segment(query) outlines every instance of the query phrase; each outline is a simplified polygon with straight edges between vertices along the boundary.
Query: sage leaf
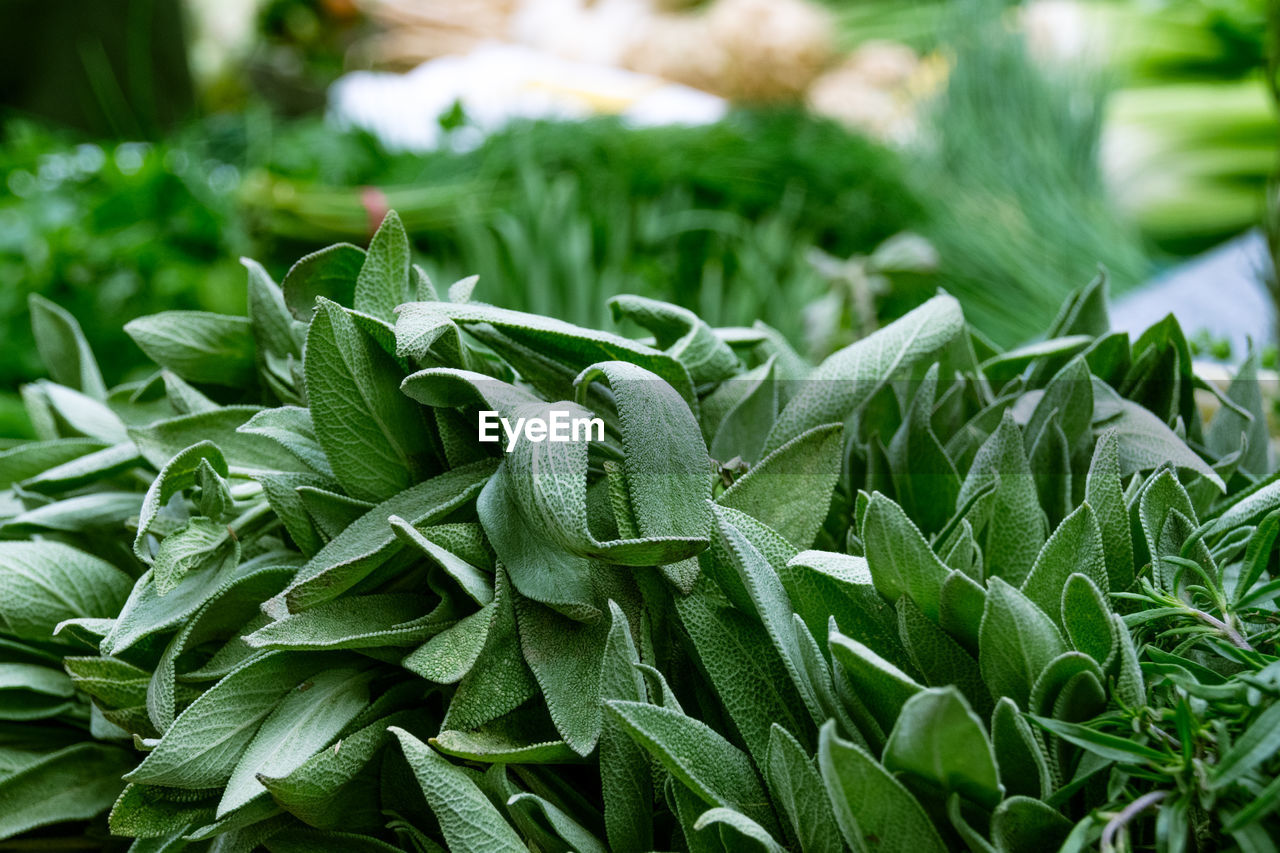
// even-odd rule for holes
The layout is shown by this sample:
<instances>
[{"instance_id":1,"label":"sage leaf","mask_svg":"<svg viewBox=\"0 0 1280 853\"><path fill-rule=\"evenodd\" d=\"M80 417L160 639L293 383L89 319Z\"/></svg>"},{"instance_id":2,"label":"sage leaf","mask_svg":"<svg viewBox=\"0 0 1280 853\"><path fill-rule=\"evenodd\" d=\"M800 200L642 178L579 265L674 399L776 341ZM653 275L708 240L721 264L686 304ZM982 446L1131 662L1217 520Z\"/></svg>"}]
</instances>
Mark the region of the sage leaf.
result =
<instances>
[{"instance_id":1,"label":"sage leaf","mask_svg":"<svg viewBox=\"0 0 1280 853\"><path fill-rule=\"evenodd\" d=\"M545 823L548 830L572 849L581 853L606 853L606 847L572 818L552 803L541 797L528 793L519 793L508 799L508 808L514 813L521 812L529 818Z\"/></svg>"},{"instance_id":2,"label":"sage leaf","mask_svg":"<svg viewBox=\"0 0 1280 853\"><path fill-rule=\"evenodd\" d=\"M876 492L872 497L863 526L867 552L867 564L877 590L889 601L895 602L904 594L909 594L930 619L940 619L942 585L950 572L929 546L919 530L896 503Z\"/></svg>"},{"instance_id":3,"label":"sage leaf","mask_svg":"<svg viewBox=\"0 0 1280 853\"><path fill-rule=\"evenodd\" d=\"M294 264L285 277L281 286L286 304L295 319L304 323L311 322L319 296L343 304L351 304L356 280L362 268L366 254L364 250L348 243L339 243L306 255Z\"/></svg>"},{"instance_id":4,"label":"sage leaf","mask_svg":"<svg viewBox=\"0 0 1280 853\"><path fill-rule=\"evenodd\" d=\"M1072 825L1055 810L1041 801L1027 797L1016 796L1005 799L992 815L991 834L998 850L1013 853L1025 853L1058 848L1067 836Z\"/></svg>"},{"instance_id":5,"label":"sage leaf","mask_svg":"<svg viewBox=\"0 0 1280 853\"><path fill-rule=\"evenodd\" d=\"M721 340L710 326L688 309L656 300L632 295L623 295L611 298L608 303L615 322L624 318L631 320L652 333L658 347L683 364L694 383L718 382L735 374L741 362L727 343Z\"/></svg>"},{"instance_id":6,"label":"sage leaf","mask_svg":"<svg viewBox=\"0 0 1280 853\"><path fill-rule=\"evenodd\" d=\"M301 659L286 652L274 652L248 661L203 694L180 714L156 746L137 767L124 776L128 781L188 788L209 788L226 784L259 728L283 697L311 673L307 670L324 665L313 660L304 664Z\"/></svg>"},{"instance_id":7,"label":"sage leaf","mask_svg":"<svg viewBox=\"0 0 1280 853\"><path fill-rule=\"evenodd\" d=\"M1128 590L1133 581L1133 549L1128 514L1122 491L1118 440L1114 433L1107 431L1098 438L1088 472L1085 489L1085 500L1094 511L1103 541L1110 590L1119 592Z\"/></svg>"},{"instance_id":8,"label":"sage leaf","mask_svg":"<svg viewBox=\"0 0 1280 853\"><path fill-rule=\"evenodd\" d=\"M28 299L36 347L51 378L55 382L74 389L101 401L107 397L107 390L97 362L78 322L71 313L36 293L30 293Z\"/></svg>"},{"instance_id":9,"label":"sage leaf","mask_svg":"<svg viewBox=\"0 0 1280 853\"><path fill-rule=\"evenodd\" d=\"M941 529L954 511L961 484L956 468L933 430L931 421L938 383L939 372L937 364L930 367L913 398L906 416L887 449L893 475L894 491L908 516L917 520L924 531L932 533Z\"/></svg>"},{"instance_id":10,"label":"sage leaf","mask_svg":"<svg viewBox=\"0 0 1280 853\"><path fill-rule=\"evenodd\" d=\"M780 726L776 724L771 727L769 745L764 772L771 796L787 820L792 837L798 839L801 849L807 853L840 853L844 848L838 825L826 794L822 779L812 757L807 754L796 739Z\"/></svg>"},{"instance_id":11,"label":"sage leaf","mask_svg":"<svg viewBox=\"0 0 1280 853\"><path fill-rule=\"evenodd\" d=\"M873 844L882 850L920 853L924 851L943 851L947 849L922 807L906 788L860 747L836 737L832 722L822 728L818 755L820 770L837 820L847 843L856 850Z\"/></svg>"},{"instance_id":12,"label":"sage leaf","mask_svg":"<svg viewBox=\"0 0 1280 853\"><path fill-rule=\"evenodd\" d=\"M963 322L959 304L950 296L937 296L871 335L831 355L816 369L779 415L765 443L764 453L772 452L800 434L823 424L841 422L870 398L890 379L930 353L937 351L961 332Z\"/></svg>"},{"instance_id":13,"label":"sage leaf","mask_svg":"<svg viewBox=\"0 0 1280 853\"><path fill-rule=\"evenodd\" d=\"M981 721L961 694L952 687L924 689L907 700L888 738L883 757L884 767L890 771L910 773L937 785L949 792L954 791L988 808L996 807L1005 793L999 782L995 756Z\"/></svg>"},{"instance_id":14,"label":"sage leaf","mask_svg":"<svg viewBox=\"0 0 1280 853\"><path fill-rule=\"evenodd\" d=\"M389 321L394 320L395 307L412 299L410 272L411 262L409 240L403 224L396 212L390 210L380 224L371 242L355 281L353 303L355 310Z\"/></svg>"},{"instance_id":15,"label":"sage leaf","mask_svg":"<svg viewBox=\"0 0 1280 853\"><path fill-rule=\"evenodd\" d=\"M0 630L13 636L35 640L47 640L59 624L69 619L109 616L119 612L133 585L128 575L104 560L58 542L42 541L38 542L0 542L0 585L6 593L0 597Z\"/></svg>"},{"instance_id":16,"label":"sage leaf","mask_svg":"<svg viewBox=\"0 0 1280 853\"><path fill-rule=\"evenodd\" d=\"M689 633L700 662L751 753L759 761L763 761L767 751L770 726L779 722L791 732L804 732L811 724L804 702L796 690L790 671L767 635L759 630L759 623L730 605L716 590L712 581L703 575L689 595L677 599L675 605L684 629Z\"/></svg>"},{"instance_id":17,"label":"sage leaf","mask_svg":"<svg viewBox=\"0 0 1280 853\"><path fill-rule=\"evenodd\" d=\"M785 853L785 849L759 824L739 811L721 807L705 811L694 824L694 831L702 831L712 827L721 827L723 832L726 828L734 834L753 842L755 846L771 853Z\"/></svg>"},{"instance_id":18,"label":"sage leaf","mask_svg":"<svg viewBox=\"0 0 1280 853\"><path fill-rule=\"evenodd\" d=\"M800 435L775 450L716 499L717 503L745 512L767 525L801 549L811 546L826 516L840 470L842 428L838 423L814 428Z\"/></svg>"},{"instance_id":19,"label":"sage leaf","mask_svg":"<svg viewBox=\"0 0 1280 853\"><path fill-rule=\"evenodd\" d=\"M569 619L538 603L516 598L516 612L524 658L543 693L552 719L565 742L580 755L587 755L595 746L601 732L602 716L600 696L604 648L610 625L602 617L585 623Z\"/></svg>"},{"instance_id":20,"label":"sage leaf","mask_svg":"<svg viewBox=\"0 0 1280 853\"><path fill-rule=\"evenodd\" d=\"M996 488L977 500L973 516L989 574L998 576L1012 584L1021 584L1030 571L1045 540L1045 523L1031 469L1024 450L1024 444L1011 412L1006 412L997 429L978 450L960 491L958 502L963 504L994 482Z\"/></svg>"},{"instance_id":21,"label":"sage leaf","mask_svg":"<svg viewBox=\"0 0 1280 853\"><path fill-rule=\"evenodd\" d=\"M1061 607L1062 593L1071 574L1082 574L1104 591L1109 590L1104 541L1095 516L1088 503L1082 505L1064 520L1052 534L1037 557L1030 573L1021 585L1021 592L1052 618L1060 629L1065 630Z\"/></svg>"},{"instance_id":22,"label":"sage leaf","mask_svg":"<svg viewBox=\"0 0 1280 853\"><path fill-rule=\"evenodd\" d=\"M1064 640L1050 617L1026 596L996 576L989 582L980 633L979 663L984 679L996 696L1007 696L1024 707L1029 700L1032 686L1044 668L1055 657L1067 650Z\"/></svg>"},{"instance_id":23,"label":"sage leaf","mask_svg":"<svg viewBox=\"0 0 1280 853\"><path fill-rule=\"evenodd\" d=\"M905 702L924 688L909 676L862 644L837 632L833 632L829 637L830 649L833 658L842 664L850 679L854 692L862 698L880 726L888 730L898 717Z\"/></svg>"},{"instance_id":24,"label":"sage leaf","mask_svg":"<svg viewBox=\"0 0 1280 853\"><path fill-rule=\"evenodd\" d=\"M760 823L770 832L776 827L763 790L748 758L705 724L674 711L643 703L609 699L604 705L620 722L636 743L644 748L670 773L708 804L737 810Z\"/></svg>"},{"instance_id":25,"label":"sage leaf","mask_svg":"<svg viewBox=\"0 0 1280 853\"><path fill-rule=\"evenodd\" d=\"M1034 797L1048 797L1055 787L1048 759L1041 742L1012 699L1002 696L997 701L991 724L991 738L1002 784L1010 796L1024 795Z\"/></svg>"},{"instance_id":26,"label":"sage leaf","mask_svg":"<svg viewBox=\"0 0 1280 853\"><path fill-rule=\"evenodd\" d=\"M0 838L7 839L34 828L67 821L86 820L108 810L123 786L119 777L130 765L130 758L124 750L104 744L83 742L49 754L41 760L0 781Z\"/></svg>"},{"instance_id":27,"label":"sage leaf","mask_svg":"<svg viewBox=\"0 0 1280 853\"><path fill-rule=\"evenodd\" d=\"M1225 492L1226 487L1219 475L1198 455L1179 439L1168 426L1149 410L1129 400L1120 399L1115 403L1118 413L1100 422L1095 421L1095 428L1113 430L1117 446L1121 475L1126 476L1137 471L1153 469L1166 462L1200 475L1213 484L1221 492Z\"/></svg>"},{"instance_id":28,"label":"sage leaf","mask_svg":"<svg viewBox=\"0 0 1280 853\"><path fill-rule=\"evenodd\" d=\"M442 833L450 849L470 853L487 853L491 851L508 851L512 853L523 853L527 849L514 831L471 778L404 729L392 726L391 731L397 738L431 808L440 824Z\"/></svg>"},{"instance_id":29,"label":"sage leaf","mask_svg":"<svg viewBox=\"0 0 1280 853\"><path fill-rule=\"evenodd\" d=\"M216 816L221 818L266 791L257 776L283 776L297 768L330 742L369 703L368 685L373 673L351 669L330 669L301 684L285 697L264 721L245 749L226 782Z\"/></svg>"},{"instance_id":30,"label":"sage leaf","mask_svg":"<svg viewBox=\"0 0 1280 853\"><path fill-rule=\"evenodd\" d=\"M418 407L400 393L398 371L390 357L357 327L345 310L333 303L322 299L308 330L304 366L308 397L316 436L338 480L351 496L379 502L405 489L430 470L433 463L427 426ZM353 455L349 448L361 447L364 451Z\"/></svg>"},{"instance_id":31,"label":"sage leaf","mask_svg":"<svg viewBox=\"0 0 1280 853\"><path fill-rule=\"evenodd\" d=\"M490 462L480 462L442 474L418 484L380 503L349 526L306 563L288 589L263 606L274 615L282 616L288 612L296 612L335 597L356 583L388 559L397 550L398 540L388 520L393 516L403 517L413 524L429 523L470 502L496 466Z\"/></svg>"},{"instance_id":32,"label":"sage leaf","mask_svg":"<svg viewBox=\"0 0 1280 853\"><path fill-rule=\"evenodd\" d=\"M125 325L125 331L150 359L186 380L198 384L212 384L243 388L256 382L255 347L251 321L247 318L196 311L167 311L133 320Z\"/></svg>"},{"instance_id":33,"label":"sage leaf","mask_svg":"<svg viewBox=\"0 0 1280 853\"><path fill-rule=\"evenodd\" d=\"M620 853L639 853L653 847L652 806L653 779L647 754L627 734L621 723L613 715L605 714L598 744L605 826L610 847ZM640 661L624 614L618 604L610 601L610 629L605 645L601 679L602 700L646 701L646 688L638 667Z\"/></svg>"}]
</instances>

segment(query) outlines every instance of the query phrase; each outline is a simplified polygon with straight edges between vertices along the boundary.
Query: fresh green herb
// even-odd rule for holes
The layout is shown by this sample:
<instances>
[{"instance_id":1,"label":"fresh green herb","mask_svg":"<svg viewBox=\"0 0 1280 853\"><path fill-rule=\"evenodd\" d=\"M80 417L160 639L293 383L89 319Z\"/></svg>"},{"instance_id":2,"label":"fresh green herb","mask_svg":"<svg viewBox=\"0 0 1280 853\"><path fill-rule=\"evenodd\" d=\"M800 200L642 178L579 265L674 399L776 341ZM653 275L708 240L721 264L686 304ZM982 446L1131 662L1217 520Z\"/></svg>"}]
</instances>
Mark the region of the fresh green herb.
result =
<instances>
[{"instance_id":1,"label":"fresh green herb","mask_svg":"<svg viewBox=\"0 0 1280 853\"><path fill-rule=\"evenodd\" d=\"M943 294L811 367L768 326L714 328L686 309L640 297L618 298L611 309L653 333L647 342L475 301L471 281L440 290L412 263L399 218L389 217L366 253L348 246L304 258L279 287L251 263L247 318L166 312L128 329L159 366L153 377L108 390L71 315L38 304L35 331L51 377L23 390L39 439L0 454L0 836L75 847L111 831L143 850L823 850L1271 849L1280 827L1276 549L1280 503L1255 382L1238 378L1203 424L1184 336L1166 321L1134 341L1108 331L1103 278L1072 295L1040 345L994 353L968 330L957 301ZM559 409L604 420L604 441L481 443L478 412L531 420Z\"/></svg>"}]
</instances>

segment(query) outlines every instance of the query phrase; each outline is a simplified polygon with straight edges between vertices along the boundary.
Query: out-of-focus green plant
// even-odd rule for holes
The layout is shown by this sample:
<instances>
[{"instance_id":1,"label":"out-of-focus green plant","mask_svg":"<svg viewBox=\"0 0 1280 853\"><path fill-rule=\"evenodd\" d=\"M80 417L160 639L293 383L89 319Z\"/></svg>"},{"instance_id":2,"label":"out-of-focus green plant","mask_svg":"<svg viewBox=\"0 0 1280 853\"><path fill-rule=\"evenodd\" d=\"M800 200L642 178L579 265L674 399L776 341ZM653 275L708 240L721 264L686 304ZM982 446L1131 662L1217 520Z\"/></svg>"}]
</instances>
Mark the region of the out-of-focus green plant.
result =
<instances>
[{"instance_id":1,"label":"out-of-focus green plant","mask_svg":"<svg viewBox=\"0 0 1280 853\"><path fill-rule=\"evenodd\" d=\"M1107 163L1115 194L1149 239L1162 249L1182 255L1199 251L1259 223L1264 188L1274 169L1278 125L1262 74L1267 64L1267 0L1160 0L1152 3L1096 1L1071 4L1061 25L1082 34L1086 61L1100 61L1118 88L1110 95L1106 115Z\"/></svg>"},{"instance_id":2,"label":"out-of-focus green plant","mask_svg":"<svg viewBox=\"0 0 1280 853\"><path fill-rule=\"evenodd\" d=\"M1005 347L1027 339L1030 330L1049 322L1075 282L1088 279L1101 263L1110 271L1113 291L1120 292L1143 280L1151 270L1137 231L1117 212L1098 163L1104 99L1100 82L1085 75L1041 67L1029 53L1023 37L1006 29L998 5L981 0L955 5L949 47L953 65L945 91L926 113L926 131L916 150L917 176L930 191L931 225L926 233L940 253L945 287L963 301L971 323Z\"/></svg>"},{"instance_id":3,"label":"out-of-focus green plant","mask_svg":"<svg viewBox=\"0 0 1280 853\"><path fill-rule=\"evenodd\" d=\"M1019 141L1041 133L1034 120L1012 134L1010 129L1026 118L1025 79L1044 75L1038 70L1009 75L996 66L1003 50L966 59L965 32L954 24L998 15L1001 29L1022 31L1034 45L1036 64L1051 67L1060 78L1066 68L1088 66L1097 70L1111 91L1075 91L1063 79L1040 91L1045 108L1105 117L1107 180L1126 217L1138 224L1144 237L1160 250L1178 255L1195 253L1258 223L1263 189L1272 172L1277 125L1261 76L1267 64L1266 0L1058 0L986 3L946 0L826 0L835 12L842 44L851 48L868 41L892 39L921 51L952 55L990 79L979 88L984 139ZM949 110L936 128L943 136L962 136L974 125ZM1010 180L1051 185L1051 171L1009 168ZM989 163L1004 164L1002 156L991 156ZM1075 144L1064 135L1062 145Z\"/></svg>"},{"instance_id":4,"label":"out-of-focus green plant","mask_svg":"<svg viewBox=\"0 0 1280 853\"><path fill-rule=\"evenodd\" d=\"M96 350L106 355L103 366L109 381L118 381L145 358L121 331L122 319L168 308L239 310L244 304L242 273L234 259L246 246L235 225L231 194L239 182L237 169L221 162L200 160L185 148L138 143L74 145L29 124L9 123L0 156L0 276L0 385L7 388L39 374L39 359L29 327L27 296L35 292L58 302L88 320L85 333Z\"/></svg>"},{"instance_id":5,"label":"out-of-focus green plant","mask_svg":"<svg viewBox=\"0 0 1280 853\"><path fill-rule=\"evenodd\" d=\"M368 136L305 125L289 131L291 141L273 139L263 169L248 176L243 195L259 229L306 244L316 240L363 240L383 206L398 209L428 269L443 281L476 272L497 301L580 323L599 324L607 319L600 299L632 291L679 303L721 324L742 324L764 315L797 341L802 333L801 307L826 292L825 284L805 259L813 244L841 257L868 251L891 235L922 222L928 214L899 156L826 120L794 112L743 112L713 126L627 129L614 119L514 125L466 153L447 150L419 155L387 154Z\"/></svg>"}]
</instances>

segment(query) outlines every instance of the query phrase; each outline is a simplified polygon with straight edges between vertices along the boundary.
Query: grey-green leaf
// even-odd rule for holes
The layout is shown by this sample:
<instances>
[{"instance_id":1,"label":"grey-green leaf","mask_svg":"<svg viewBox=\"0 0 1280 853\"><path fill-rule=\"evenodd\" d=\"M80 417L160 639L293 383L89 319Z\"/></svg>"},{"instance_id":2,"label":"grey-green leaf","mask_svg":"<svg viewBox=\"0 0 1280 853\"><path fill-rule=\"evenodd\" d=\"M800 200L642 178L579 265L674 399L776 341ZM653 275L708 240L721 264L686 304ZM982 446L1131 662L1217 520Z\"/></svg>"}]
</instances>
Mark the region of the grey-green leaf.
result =
<instances>
[{"instance_id":1,"label":"grey-green leaf","mask_svg":"<svg viewBox=\"0 0 1280 853\"><path fill-rule=\"evenodd\" d=\"M236 387L252 387L256 381L255 346L251 321L247 318L199 311L167 311L133 320L125 325L125 331L152 360L190 382Z\"/></svg>"},{"instance_id":2,"label":"grey-green leaf","mask_svg":"<svg viewBox=\"0 0 1280 853\"><path fill-rule=\"evenodd\" d=\"M722 828L722 840L724 840L723 830L728 829L733 834L749 841L756 847L769 853L786 853L785 849L758 823L737 810L721 807L717 807L704 812L694 824L694 831L703 831L712 827ZM735 842L733 846L736 850L739 845Z\"/></svg>"},{"instance_id":3,"label":"grey-green leaf","mask_svg":"<svg viewBox=\"0 0 1280 853\"><path fill-rule=\"evenodd\" d=\"M123 605L133 584L128 575L108 562L64 544L50 541L0 542L0 586L5 592L0 598L0 627L7 633L20 638L45 641L50 638L58 624L68 619L115 616Z\"/></svg>"},{"instance_id":4,"label":"grey-green leaf","mask_svg":"<svg viewBox=\"0 0 1280 853\"><path fill-rule=\"evenodd\" d=\"M835 734L834 722L828 722L821 730L818 758L820 770L837 820L848 844L855 850L864 850L872 846L885 853L943 853L947 848L921 805L908 790L861 747L841 739Z\"/></svg>"},{"instance_id":5,"label":"grey-green leaf","mask_svg":"<svg viewBox=\"0 0 1280 853\"><path fill-rule=\"evenodd\" d=\"M287 652L275 652L251 660L218 682L183 711L141 764L124 777L130 781L186 788L211 788L225 784L263 721L285 695L310 674L307 668L317 668L324 663L310 662L304 667L299 657Z\"/></svg>"},{"instance_id":6,"label":"grey-green leaf","mask_svg":"<svg viewBox=\"0 0 1280 853\"><path fill-rule=\"evenodd\" d=\"M54 752L0 781L0 839L7 839L34 828L65 821L86 820L108 809L124 786L120 779L132 761L129 753L114 746L86 741Z\"/></svg>"},{"instance_id":7,"label":"grey-green leaf","mask_svg":"<svg viewBox=\"0 0 1280 853\"><path fill-rule=\"evenodd\" d=\"M633 742L614 715L605 715L599 742L600 774L606 832L611 847L621 853L642 853L653 848L653 823L652 816L653 782L649 760L644 750ZM601 697L607 700L645 701L646 693L643 678L638 668L639 658L624 613L615 602L609 601L611 624L605 647L601 681Z\"/></svg>"},{"instance_id":8,"label":"grey-green leaf","mask_svg":"<svg viewBox=\"0 0 1280 853\"><path fill-rule=\"evenodd\" d=\"M996 480L996 488L978 500L972 515L986 561L988 574L999 576L1013 584L1021 584L1029 572L1045 540L1045 523L1034 479L1024 448L1024 444L1011 412L1006 411L998 428L978 450L960 492L958 502L961 506Z\"/></svg>"},{"instance_id":9,"label":"grey-green leaf","mask_svg":"<svg viewBox=\"0 0 1280 853\"><path fill-rule=\"evenodd\" d=\"M411 300L413 291L410 273L411 258L408 236L398 214L390 210L383 220L373 238L356 279L353 304L356 310L393 323L396 306Z\"/></svg>"},{"instance_id":10,"label":"grey-green leaf","mask_svg":"<svg viewBox=\"0 0 1280 853\"><path fill-rule=\"evenodd\" d=\"M855 693L865 704L880 726L886 730L891 728L905 702L924 688L908 675L864 645L851 638L833 631L828 638L832 657L842 665L850 680Z\"/></svg>"},{"instance_id":11,"label":"grey-green leaf","mask_svg":"<svg viewBox=\"0 0 1280 853\"><path fill-rule=\"evenodd\" d=\"M620 720L628 734L665 767L668 772L698 795L706 804L739 810L772 831L776 827L764 792L748 757L705 724L672 710L642 703L613 700L605 702L608 711Z\"/></svg>"},{"instance_id":12,"label":"grey-green leaf","mask_svg":"<svg viewBox=\"0 0 1280 853\"><path fill-rule=\"evenodd\" d=\"M1118 439L1114 433L1106 431L1098 438L1088 472L1085 489L1085 500L1094 510L1103 540L1110 590L1118 592L1127 591L1133 582L1133 547L1128 513L1122 489Z\"/></svg>"},{"instance_id":13,"label":"grey-green leaf","mask_svg":"<svg viewBox=\"0 0 1280 853\"><path fill-rule=\"evenodd\" d=\"M1219 491L1226 492L1226 487L1217 473L1157 416L1141 405L1126 399L1117 399L1112 410L1116 412L1112 417L1095 424L1096 428L1114 430L1121 475L1126 476L1135 472L1152 469L1169 462L1179 468L1195 472L1213 484Z\"/></svg>"},{"instance_id":14,"label":"grey-green leaf","mask_svg":"<svg viewBox=\"0 0 1280 853\"><path fill-rule=\"evenodd\" d=\"M823 424L843 421L866 402L887 382L925 356L940 349L963 330L963 318L959 303L950 296L940 295L869 336L829 356L812 374L779 415L765 443L764 453L772 452L800 434Z\"/></svg>"},{"instance_id":15,"label":"grey-green leaf","mask_svg":"<svg viewBox=\"0 0 1280 853\"><path fill-rule=\"evenodd\" d=\"M404 729L392 726L391 731L399 738L401 746L431 808L440 824L441 830L450 849L463 853L527 853L526 847L472 778Z\"/></svg>"},{"instance_id":16,"label":"grey-green leaf","mask_svg":"<svg viewBox=\"0 0 1280 853\"><path fill-rule=\"evenodd\" d=\"M811 547L826 516L840 471L843 433L841 424L829 424L806 431L772 452L717 498L717 503L745 512L769 526L799 548Z\"/></svg>"},{"instance_id":17,"label":"grey-green leaf","mask_svg":"<svg viewBox=\"0 0 1280 853\"><path fill-rule=\"evenodd\" d=\"M876 492L870 503L863 526L863 537L867 550L867 564L877 590L891 602L896 602L901 595L908 594L928 617L936 621L940 618L940 602L942 586L950 572L929 546L922 534L896 503Z\"/></svg>"},{"instance_id":18,"label":"grey-green leaf","mask_svg":"<svg viewBox=\"0 0 1280 853\"><path fill-rule=\"evenodd\" d=\"M101 400L106 398L106 387L98 365L78 322L69 312L37 293L30 293L28 298L33 330L37 349L50 376L55 382L75 389L93 398Z\"/></svg>"},{"instance_id":19,"label":"grey-green leaf","mask_svg":"<svg viewBox=\"0 0 1280 853\"><path fill-rule=\"evenodd\" d=\"M1104 591L1109 591L1105 551L1101 531L1091 507L1086 503L1079 507L1060 524L1043 547L1020 591L1051 617L1060 629L1065 629L1061 614L1062 593L1071 574L1083 574Z\"/></svg>"},{"instance_id":20,"label":"grey-green leaf","mask_svg":"<svg viewBox=\"0 0 1280 853\"><path fill-rule=\"evenodd\" d=\"M807 754L796 739L782 727L776 724L771 727L767 760L763 768L770 795L788 822L792 836L798 839L802 853L840 853L844 849L839 828L825 792L822 779L812 757Z\"/></svg>"},{"instance_id":21,"label":"grey-green leaf","mask_svg":"<svg viewBox=\"0 0 1280 853\"><path fill-rule=\"evenodd\" d=\"M1009 696L1021 706L1026 707L1035 681L1050 661L1067 650L1065 642L1051 618L1026 596L1000 578L994 577L988 584L986 603L980 630L979 662L984 678L995 696Z\"/></svg>"},{"instance_id":22,"label":"grey-green leaf","mask_svg":"<svg viewBox=\"0 0 1280 853\"><path fill-rule=\"evenodd\" d=\"M886 770L911 773L950 792L954 791L988 808L993 808L1003 797L1004 791L999 782L995 755L981 722L962 695L953 686L922 690L907 700L889 736L882 759Z\"/></svg>"},{"instance_id":23,"label":"grey-green leaf","mask_svg":"<svg viewBox=\"0 0 1280 853\"><path fill-rule=\"evenodd\" d=\"M263 722L232 771L224 787L217 814L220 818L267 791L257 776L281 777L299 767L337 736L368 703L372 672L345 668L325 671L294 689Z\"/></svg>"},{"instance_id":24,"label":"grey-green leaf","mask_svg":"<svg viewBox=\"0 0 1280 853\"><path fill-rule=\"evenodd\" d=\"M393 359L359 328L344 309L334 303L322 299L308 331L304 367L308 395L315 434L338 479L350 496L375 501L383 500L409 487L431 469L433 463L427 425L419 407L400 392L401 374Z\"/></svg>"}]
</instances>

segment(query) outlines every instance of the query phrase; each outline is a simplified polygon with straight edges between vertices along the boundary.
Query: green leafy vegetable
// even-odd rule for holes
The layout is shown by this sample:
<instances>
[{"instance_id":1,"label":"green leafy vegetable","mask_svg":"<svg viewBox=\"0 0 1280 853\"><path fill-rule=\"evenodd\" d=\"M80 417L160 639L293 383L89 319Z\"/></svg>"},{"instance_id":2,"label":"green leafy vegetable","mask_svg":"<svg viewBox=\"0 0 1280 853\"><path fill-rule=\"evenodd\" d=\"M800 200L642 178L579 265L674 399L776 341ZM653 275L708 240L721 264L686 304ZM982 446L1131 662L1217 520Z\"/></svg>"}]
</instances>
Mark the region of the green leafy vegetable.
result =
<instances>
[{"instance_id":1,"label":"green leafy vegetable","mask_svg":"<svg viewBox=\"0 0 1280 853\"><path fill-rule=\"evenodd\" d=\"M1265 459L1188 420L1177 328L1165 322L1096 377L1089 347L1105 331L1094 284L1066 306L1058 338L1017 353L976 356L956 302L944 295L811 368L761 330L719 330L677 305L623 297L614 312L654 334L648 342L484 304L473 280L437 292L420 278L395 219L388 219L367 254L342 246L300 262L280 288L249 263L249 315L224 322L171 314L133 326L161 364L152 378L103 389L71 318L36 299L34 322L53 376L26 396L43 437L0 455L0 836L22 844L110 830L144 850L737 850L1039 850L1125 838L1131 849L1186 850L1190 843L1256 845L1276 834L1277 637L1276 494ZM603 432L562 442L520 431L500 444L481 440L480 412L527 421L564 413L601 423ZM1248 371L1227 399L1251 411Z\"/></svg>"}]
</instances>

